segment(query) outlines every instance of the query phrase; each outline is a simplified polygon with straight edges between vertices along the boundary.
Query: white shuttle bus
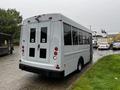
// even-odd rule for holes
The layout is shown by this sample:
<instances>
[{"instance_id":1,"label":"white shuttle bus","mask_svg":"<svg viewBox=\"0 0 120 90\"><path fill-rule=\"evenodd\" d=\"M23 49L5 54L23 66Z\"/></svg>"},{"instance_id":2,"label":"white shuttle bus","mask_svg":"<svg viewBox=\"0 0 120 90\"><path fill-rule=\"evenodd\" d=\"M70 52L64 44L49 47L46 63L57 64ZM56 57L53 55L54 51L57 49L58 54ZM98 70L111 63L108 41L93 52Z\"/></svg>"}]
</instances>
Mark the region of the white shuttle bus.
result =
<instances>
[{"instance_id":1,"label":"white shuttle bus","mask_svg":"<svg viewBox=\"0 0 120 90\"><path fill-rule=\"evenodd\" d=\"M81 71L84 65L92 61L92 53L93 55L92 48L92 32L86 28L77 23L70 19L60 14L42 14L44 15L40 15L29 18L23 21L21 33L21 46L20 44L21 57L19 65L19 68L26 71L32 72L49 76L56 77L66 76L75 71Z\"/></svg>"}]
</instances>

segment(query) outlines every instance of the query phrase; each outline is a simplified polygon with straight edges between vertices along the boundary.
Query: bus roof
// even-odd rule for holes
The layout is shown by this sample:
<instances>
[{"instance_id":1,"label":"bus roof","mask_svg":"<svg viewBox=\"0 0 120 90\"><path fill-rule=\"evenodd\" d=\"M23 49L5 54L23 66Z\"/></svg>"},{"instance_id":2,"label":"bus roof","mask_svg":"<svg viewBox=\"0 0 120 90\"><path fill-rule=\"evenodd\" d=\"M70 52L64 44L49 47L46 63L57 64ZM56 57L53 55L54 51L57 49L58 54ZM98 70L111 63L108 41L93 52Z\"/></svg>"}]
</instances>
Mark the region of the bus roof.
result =
<instances>
[{"instance_id":1,"label":"bus roof","mask_svg":"<svg viewBox=\"0 0 120 90\"><path fill-rule=\"evenodd\" d=\"M55 13L51 14L44 14L35 16L28 18L23 21L23 25L24 25L32 23L38 23L48 21L62 21L66 23L71 25L72 26L79 28L87 32L92 33L92 31L81 25L77 23L71 19L59 13Z\"/></svg>"}]
</instances>

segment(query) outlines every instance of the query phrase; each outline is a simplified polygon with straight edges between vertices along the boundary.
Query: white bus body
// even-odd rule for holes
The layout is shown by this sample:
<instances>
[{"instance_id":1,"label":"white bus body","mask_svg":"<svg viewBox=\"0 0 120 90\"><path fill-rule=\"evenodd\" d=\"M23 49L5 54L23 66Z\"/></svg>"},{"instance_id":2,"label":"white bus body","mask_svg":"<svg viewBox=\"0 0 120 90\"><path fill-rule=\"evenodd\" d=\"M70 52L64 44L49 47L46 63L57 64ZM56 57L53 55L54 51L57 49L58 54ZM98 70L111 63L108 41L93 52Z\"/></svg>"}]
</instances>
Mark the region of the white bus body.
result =
<instances>
[{"instance_id":1,"label":"white bus body","mask_svg":"<svg viewBox=\"0 0 120 90\"><path fill-rule=\"evenodd\" d=\"M27 19L23 21L23 23L21 33L21 40L20 44L21 52L21 59L19 64L19 68L23 70L40 74L44 74L50 76L66 76L76 70L81 70L81 67L92 60L92 32L90 31L86 28L76 23L70 19L60 14L42 14L44 15L35 16Z\"/></svg>"}]
</instances>

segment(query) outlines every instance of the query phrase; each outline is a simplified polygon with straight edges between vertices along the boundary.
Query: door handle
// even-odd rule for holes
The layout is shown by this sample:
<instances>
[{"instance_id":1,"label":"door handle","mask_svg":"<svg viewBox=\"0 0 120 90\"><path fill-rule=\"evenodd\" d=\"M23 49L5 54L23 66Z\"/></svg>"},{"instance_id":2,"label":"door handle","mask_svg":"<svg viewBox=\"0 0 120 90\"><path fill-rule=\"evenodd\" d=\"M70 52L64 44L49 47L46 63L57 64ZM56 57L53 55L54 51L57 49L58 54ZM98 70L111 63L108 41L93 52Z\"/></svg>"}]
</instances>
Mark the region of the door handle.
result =
<instances>
[{"instance_id":1,"label":"door handle","mask_svg":"<svg viewBox=\"0 0 120 90\"><path fill-rule=\"evenodd\" d=\"M37 48L39 51L40 45L39 43Z\"/></svg>"}]
</instances>

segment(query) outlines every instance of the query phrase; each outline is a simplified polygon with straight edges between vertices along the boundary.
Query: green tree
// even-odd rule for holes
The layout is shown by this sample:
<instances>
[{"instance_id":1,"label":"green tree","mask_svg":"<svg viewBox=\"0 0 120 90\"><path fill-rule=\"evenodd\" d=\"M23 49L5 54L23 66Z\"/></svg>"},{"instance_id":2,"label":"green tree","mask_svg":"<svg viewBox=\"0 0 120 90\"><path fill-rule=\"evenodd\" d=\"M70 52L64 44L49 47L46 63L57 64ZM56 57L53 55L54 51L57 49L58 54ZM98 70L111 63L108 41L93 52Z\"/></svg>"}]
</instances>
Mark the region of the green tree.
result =
<instances>
[{"instance_id":1,"label":"green tree","mask_svg":"<svg viewBox=\"0 0 120 90\"><path fill-rule=\"evenodd\" d=\"M116 35L114 39L114 41L120 41L120 33Z\"/></svg>"},{"instance_id":2,"label":"green tree","mask_svg":"<svg viewBox=\"0 0 120 90\"><path fill-rule=\"evenodd\" d=\"M22 21L22 16L20 14L20 12L19 12L14 9L7 9L9 10L0 9L0 32L9 33L7 34L12 34L14 38L19 38L20 29L20 25Z\"/></svg>"}]
</instances>

